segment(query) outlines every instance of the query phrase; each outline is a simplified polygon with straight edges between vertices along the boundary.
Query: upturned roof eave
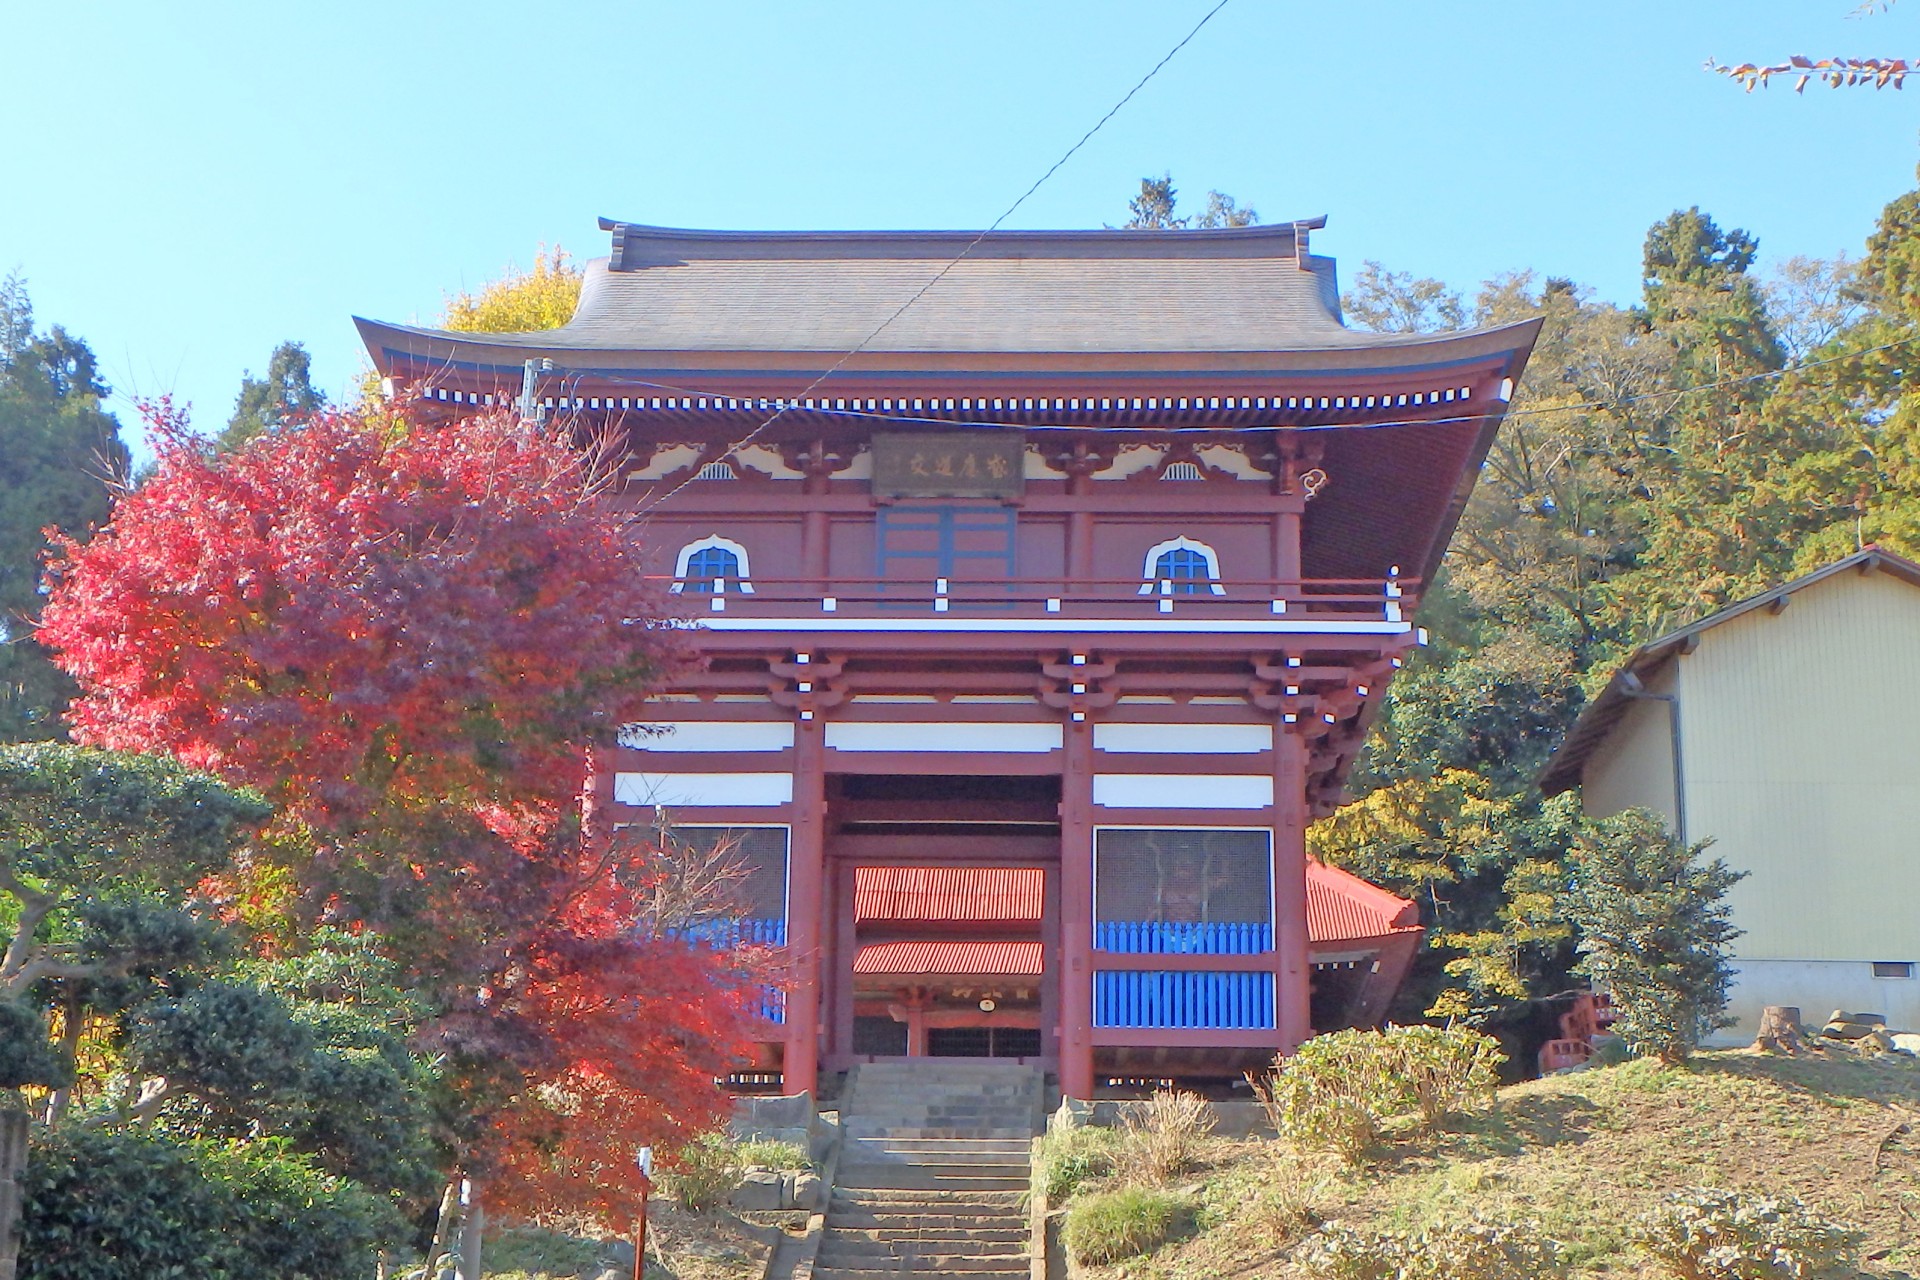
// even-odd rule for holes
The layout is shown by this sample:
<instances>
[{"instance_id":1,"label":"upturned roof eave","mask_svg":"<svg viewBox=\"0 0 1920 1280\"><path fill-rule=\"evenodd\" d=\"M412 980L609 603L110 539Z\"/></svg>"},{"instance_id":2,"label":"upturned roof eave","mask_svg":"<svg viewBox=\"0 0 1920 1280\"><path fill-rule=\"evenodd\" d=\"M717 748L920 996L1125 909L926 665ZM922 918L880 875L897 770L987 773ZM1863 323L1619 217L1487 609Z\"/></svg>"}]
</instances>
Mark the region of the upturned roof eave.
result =
<instances>
[{"instance_id":1,"label":"upturned roof eave","mask_svg":"<svg viewBox=\"0 0 1920 1280\"><path fill-rule=\"evenodd\" d=\"M848 371L939 375L996 372L973 363L1018 364L1037 371L1088 372L1089 364L1179 365L1141 370L1157 374L1240 374L1270 369L1318 373L1363 372L1380 374L1424 369L1497 356L1507 357L1515 377L1536 339L1541 321L1535 318L1496 326L1420 335L1378 335L1339 329L1362 340L1353 342L1236 348L1056 349L1017 350L953 348L921 349L869 347L848 363ZM713 370L718 358L726 358L729 370L792 372L813 370L846 353L839 348L663 348L568 341L569 328L511 334L452 331L353 317L360 336L377 362L386 350L463 364L516 366L528 359L551 359L558 363L602 361L612 368L636 367ZM924 367L895 367L912 362Z\"/></svg>"}]
</instances>

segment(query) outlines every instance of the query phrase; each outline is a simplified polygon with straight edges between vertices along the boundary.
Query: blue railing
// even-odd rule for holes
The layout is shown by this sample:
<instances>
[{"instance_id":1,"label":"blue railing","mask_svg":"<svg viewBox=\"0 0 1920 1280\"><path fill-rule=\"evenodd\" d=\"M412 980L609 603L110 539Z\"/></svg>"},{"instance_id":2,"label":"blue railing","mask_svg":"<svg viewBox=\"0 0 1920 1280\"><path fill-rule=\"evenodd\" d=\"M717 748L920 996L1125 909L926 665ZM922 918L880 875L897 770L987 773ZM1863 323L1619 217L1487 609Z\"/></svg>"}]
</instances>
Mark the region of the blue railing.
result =
<instances>
[{"instance_id":1,"label":"blue railing","mask_svg":"<svg viewBox=\"0 0 1920 1280\"><path fill-rule=\"evenodd\" d=\"M717 951L731 950L746 946L784 947L786 940L786 921L781 918L749 918L715 919L670 930L673 936L710 947ZM769 985L759 985L749 998L752 1011L769 1023L785 1024L785 994L779 988Z\"/></svg>"},{"instance_id":2,"label":"blue railing","mask_svg":"<svg viewBox=\"0 0 1920 1280\"><path fill-rule=\"evenodd\" d=\"M674 930L675 936L723 950L746 946L784 946L786 941L786 922L780 918L711 919Z\"/></svg>"},{"instance_id":3,"label":"blue railing","mask_svg":"<svg viewBox=\"0 0 1920 1280\"><path fill-rule=\"evenodd\" d=\"M1098 1027L1201 1029L1272 1029L1275 1025L1274 981L1271 972L1096 971L1094 978L1094 1024Z\"/></svg>"},{"instance_id":4,"label":"blue railing","mask_svg":"<svg viewBox=\"0 0 1920 1280\"><path fill-rule=\"evenodd\" d=\"M1104 921L1094 925L1094 945L1096 950L1134 954L1253 954L1273 951L1271 924L1230 922L1178 923L1124 921Z\"/></svg>"}]
</instances>

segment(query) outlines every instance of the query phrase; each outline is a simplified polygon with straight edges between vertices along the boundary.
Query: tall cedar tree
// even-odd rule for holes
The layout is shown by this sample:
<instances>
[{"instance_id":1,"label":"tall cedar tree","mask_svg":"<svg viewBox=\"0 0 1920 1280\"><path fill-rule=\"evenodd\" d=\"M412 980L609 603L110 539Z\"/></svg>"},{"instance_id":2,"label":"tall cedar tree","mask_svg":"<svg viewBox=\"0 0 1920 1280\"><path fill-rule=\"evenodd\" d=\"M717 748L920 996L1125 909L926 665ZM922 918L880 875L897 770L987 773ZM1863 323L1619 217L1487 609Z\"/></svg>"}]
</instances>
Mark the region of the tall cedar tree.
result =
<instances>
[{"instance_id":1,"label":"tall cedar tree","mask_svg":"<svg viewBox=\"0 0 1920 1280\"><path fill-rule=\"evenodd\" d=\"M593 752L639 715L652 685L683 658L663 594L643 576L635 545L595 478L594 458L501 415L439 427L332 412L224 455L208 454L164 408L156 414L157 468L92 542L62 541L42 632L84 691L71 710L75 737L98 746L159 750L265 792L282 810L283 840L308 922L376 930L436 1012L421 1036L459 1086L453 1136L465 1170L494 1180L496 1207L533 1210L575 1202L584 1182L610 1214L633 1208L630 1149L583 1174L579 1154L599 1138L670 1146L720 1115L714 1077L725 1074L745 1026L736 973L714 953L633 928L632 894L659 866L625 867L580 803Z\"/></svg>"},{"instance_id":2,"label":"tall cedar tree","mask_svg":"<svg viewBox=\"0 0 1920 1280\"><path fill-rule=\"evenodd\" d=\"M311 384L311 359L303 344L287 340L273 350L265 376L257 379L245 373L232 416L217 441L218 447L230 451L256 437L301 421L324 408L327 398Z\"/></svg>"},{"instance_id":3,"label":"tall cedar tree","mask_svg":"<svg viewBox=\"0 0 1920 1280\"><path fill-rule=\"evenodd\" d=\"M0 742L61 737L60 711L75 691L70 680L54 666L33 635L41 601L43 530L52 525L77 536L108 517L111 483L127 475L128 457L115 419L101 407L109 390L99 378L95 358L86 344L58 327L36 336L26 284L14 275L0 282Z\"/></svg>"}]
</instances>

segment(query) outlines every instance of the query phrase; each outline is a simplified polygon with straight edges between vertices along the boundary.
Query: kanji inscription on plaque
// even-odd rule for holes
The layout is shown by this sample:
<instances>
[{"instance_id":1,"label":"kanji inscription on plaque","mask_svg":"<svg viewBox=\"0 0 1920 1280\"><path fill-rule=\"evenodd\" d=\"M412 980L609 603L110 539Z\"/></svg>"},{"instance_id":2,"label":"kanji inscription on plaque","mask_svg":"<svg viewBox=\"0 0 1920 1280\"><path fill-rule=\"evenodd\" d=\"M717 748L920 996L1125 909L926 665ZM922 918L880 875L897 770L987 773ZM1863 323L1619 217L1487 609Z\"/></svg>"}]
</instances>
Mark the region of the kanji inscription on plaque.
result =
<instances>
[{"instance_id":1,"label":"kanji inscription on plaque","mask_svg":"<svg viewBox=\"0 0 1920 1280\"><path fill-rule=\"evenodd\" d=\"M1019 497L1024 491L1024 439L1018 432L971 433L881 434L873 437L873 493L882 498L948 497L982 497L1008 499Z\"/></svg>"}]
</instances>

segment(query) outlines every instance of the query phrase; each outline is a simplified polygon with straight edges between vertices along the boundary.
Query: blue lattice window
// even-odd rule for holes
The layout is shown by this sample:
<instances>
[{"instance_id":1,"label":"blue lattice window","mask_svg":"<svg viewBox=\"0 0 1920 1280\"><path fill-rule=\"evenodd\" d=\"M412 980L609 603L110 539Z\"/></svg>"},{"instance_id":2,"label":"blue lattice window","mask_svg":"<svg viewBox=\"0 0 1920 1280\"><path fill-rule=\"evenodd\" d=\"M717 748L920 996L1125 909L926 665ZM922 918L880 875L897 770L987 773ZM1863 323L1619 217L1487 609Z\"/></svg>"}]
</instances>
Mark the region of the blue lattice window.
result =
<instances>
[{"instance_id":1,"label":"blue lattice window","mask_svg":"<svg viewBox=\"0 0 1920 1280\"><path fill-rule=\"evenodd\" d=\"M1163 596L1210 594L1218 596L1227 594L1220 580L1219 560L1213 548L1205 543L1182 536L1158 543L1148 549L1143 562L1141 595L1155 594ZM1162 600L1162 611L1172 608L1171 600Z\"/></svg>"},{"instance_id":2,"label":"blue lattice window","mask_svg":"<svg viewBox=\"0 0 1920 1280\"><path fill-rule=\"evenodd\" d=\"M1209 559L1199 551L1182 547L1163 552L1155 562L1153 575L1156 581L1163 580L1170 581L1172 594L1200 594L1210 591L1214 575Z\"/></svg>"},{"instance_id":3,"label":"blue lattice window","mask_svg":"<svg viewBox=\"0 0 1920 1280\"><path fill-rule=\"evenodd\" d=\"M737 583L740 578L739 557L730 551L715 546L702 549L689 558L684 582L686 591L711 594L725 582Z\"/></svg>"},{"instance_id":4,"label":"blue lattice window","mask_svg":"<svg viewBox=\"0 0 1920 1280\"><path fill-rule=\"evenodd\" d=\"M745 548L738 543L715 535L683 547L678 556L673 591L700 594L753 593Z\"/></svg>"}]
</instances>

